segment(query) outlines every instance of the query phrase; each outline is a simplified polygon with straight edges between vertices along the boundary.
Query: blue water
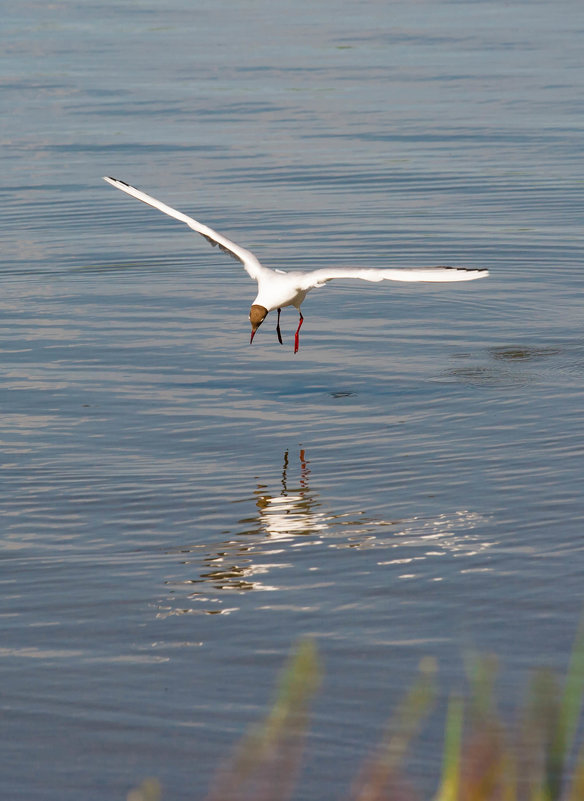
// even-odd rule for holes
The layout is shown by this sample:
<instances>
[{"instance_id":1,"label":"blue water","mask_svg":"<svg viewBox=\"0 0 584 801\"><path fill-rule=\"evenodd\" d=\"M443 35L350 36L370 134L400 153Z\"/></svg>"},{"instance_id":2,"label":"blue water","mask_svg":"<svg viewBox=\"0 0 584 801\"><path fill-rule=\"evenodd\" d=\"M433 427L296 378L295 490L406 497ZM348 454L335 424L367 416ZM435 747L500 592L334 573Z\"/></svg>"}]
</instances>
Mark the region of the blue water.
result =
<instances>
[{"instance_id":1,"label":"blue water","mask_svg":"<svg viewBox=\"0 0 584 801\"><path fill-rule=\"evenodd\" d=\"M584 416L582 90L582 8L580 2L446 2L387 3L227 2L199 8L180 0L123 4L98 0L93 4L28 2L4 11L2 32L1 347L0 640L1 733L0 770L5 797L30 801L121 798L146 776L158 776L168 799L200 798L239 737L265 711L279 669L299 636L314 634L326 669L297 798L331 799L343 796L425 654L439 659L440 700L412 760L414 781L429 796L439 772L443 702L464 673L463 654L470 647L499 654L502 707L509 711L523 687L525 671L538 663L564 670L582 608ZM294 310L283 310L281 347L270 316L250 348L248 312L256 291L243 269L186 228L103 183L103 174L118 176L234 238L271 267L470 265L489 268L489 279L460 285L338 284L313 292L305 302L299 354L293 355Z\"/></svg>"}]
</instances>

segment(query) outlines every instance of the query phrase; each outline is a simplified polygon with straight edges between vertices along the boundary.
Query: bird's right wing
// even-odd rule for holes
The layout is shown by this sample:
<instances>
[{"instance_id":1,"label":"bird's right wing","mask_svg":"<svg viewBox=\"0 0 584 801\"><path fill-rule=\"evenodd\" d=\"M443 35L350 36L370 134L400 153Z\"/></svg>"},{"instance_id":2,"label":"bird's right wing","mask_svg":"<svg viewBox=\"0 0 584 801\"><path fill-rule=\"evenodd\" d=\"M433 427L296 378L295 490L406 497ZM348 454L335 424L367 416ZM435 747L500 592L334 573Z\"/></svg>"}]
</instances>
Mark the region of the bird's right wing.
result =
<instances>
[{"instance_id":1,"label":"bird's right wing","mask_svg":"<svg viewBox=\"0 0 584 801\"><path fill-rule=\"evenodd\" d=\"M404 282L445 282L474 280L488 275L488 270L484 269L438 266L439 267L393 269L361 268L325 268L305 273L300 282L300 289L307 290L322 286L330 280L342 278L349 279L359 279L372 282L379 282L385 280L390 280Z\"/></svg>"},{"instance_id":2,"label":"bird's right wing","mask_svg":"<svg viewBox=\"0 0 584 801\"><path fill-rule=\"evenodd\" d=\"M172 217L185 223L192 229L204 237L210 244L219 248L241 262L250 277L256 280L265 269L253 253L238 245L209 227L182 213L128 184L118 179L104 176L104 180L122 191Z\"/></svg>"}]
</instances>

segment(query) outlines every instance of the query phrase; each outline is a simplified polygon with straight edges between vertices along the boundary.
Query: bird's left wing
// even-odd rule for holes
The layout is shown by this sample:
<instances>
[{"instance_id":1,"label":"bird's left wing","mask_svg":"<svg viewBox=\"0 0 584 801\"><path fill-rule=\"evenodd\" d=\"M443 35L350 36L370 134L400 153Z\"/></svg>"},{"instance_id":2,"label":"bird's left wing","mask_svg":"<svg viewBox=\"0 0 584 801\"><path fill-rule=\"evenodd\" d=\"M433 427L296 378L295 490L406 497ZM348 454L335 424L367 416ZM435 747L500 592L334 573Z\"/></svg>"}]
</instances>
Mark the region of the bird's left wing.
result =
<instances>
[{"instance_id":1,"label":"bird's left wing","mask_svg":"<svg viewBox=\"0 0 584 801\"><path fill-rule=\"evenodd\" d=\"M484 269L440 266L436 267L399 269L353 268L325 268L306 273L300 280L300 289L307 290L322 286L332 279L359 279L372 282L379 282L385 280L408 282L442 282L474 280L488 275L488 270Z\"/></svg>"},{"instance_id":2,"label":"bird's left wing","mask_svg":"<svg viewBox=\"0 0 584 801\"><path fill-rule=\"evenodd\" d=\"M185 223L192 229L204 237L210 244L219 248L241 262L244 268L253 279L258 280L259 276L265 269L254 254L233 242L226 237L183 213L178 211L121 180L104 176L104 180L122 191L172 217Z\"/></svg>"}]
</instances>

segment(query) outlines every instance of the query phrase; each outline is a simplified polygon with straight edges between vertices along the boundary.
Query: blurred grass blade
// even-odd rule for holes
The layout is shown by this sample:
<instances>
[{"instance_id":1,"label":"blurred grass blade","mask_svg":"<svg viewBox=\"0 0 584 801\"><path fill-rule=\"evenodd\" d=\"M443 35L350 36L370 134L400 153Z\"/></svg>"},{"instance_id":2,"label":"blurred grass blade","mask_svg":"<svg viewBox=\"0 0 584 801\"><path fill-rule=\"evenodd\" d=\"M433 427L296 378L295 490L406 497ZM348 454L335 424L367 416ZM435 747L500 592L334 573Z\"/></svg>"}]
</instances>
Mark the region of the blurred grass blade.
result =
<instances>
[{"instance_id":1,"label":"blurred grass blade","mask_svg":"<svg viewBox=\"0 0 584 801\"><path fill-rule=\"evenodd\" d=\"M561 734L561 740L564 747L565 755L569 754L573 747L575 737L581 715L584 695L584 618L580 624L574 643L561 702L559 727Z\"/></svg>"},{"instance_id":2,"label":"blurred grass blade","mask_svg":"<svg viewBox=\"0 0 584 801\"><path fill-rule=\"evenodd\" d=\"M497 709L495 685L498 672L498 659L492 655L483 656L471 654L465 657L466 674L470 687L470 705L469 714L473 721L480 724L497 717Z\"/></svg>"},{"instance_id":3,"label":"blurred grass blade","mask_svg":"<svg viewBox=\"0 0 584 801\"><path fill-rule=\"evenodd\" d=\"M563 782L568 770L568 763L574 744L575 737L582 711L582 706L584 694L584 619L580 624L572 651L563 691L558 701L548 743L548 749L546 755L546 785L544 795L547 801L558 801L562 794Z\"/></svg>"},{"instance_id":4,"label":"blurred grass blade","mask_svg":"<svg viewBox=\"0 0 584 801\"><path fill-rule=\"evenodd\" d=\"M161 786L157 780L151 778L143 781L140 785L129 792L127 796L127 801L160 801L162 794Z\"/></svg>"},{"instance_id":5,"label":"blurred grass blade","mask_svg":"<svg viewBox=\"0 0 584 801\"><path fill-rule=\"evenodd\" d=\"M418 732L433 702L435 695L435 677L437 668L435 660L430 658L426 658L420 661L418 676L403 702L399 706L397 713L385 739L386 745L385 751L387 764L393 769L397 769L402 762L406 755L411 741Z\"/></svg>"},{"instance_id":6,"label":"blurred grass blade","mask_svg":"<svg viewBox=\"0 0 584 801\"><path fill-rule=\"evenodd\" d=\"M447 717L441 786L435 801L458 801L461 772L461 751L464 709L463 700L457 696L452 696L449 702Z\"/></svg>"},{"instance_id":7,"label":"blurred grass blade","mask_svg":"<svg viewBox=\"0 0 584 801\"><path fill-rule=\"evenodd\" d=\"M582 801L584 798L584 747L582 747L577 763L574 770L570 791L567 797L567 801Z\"/></svg>"},{"instance_id":8,"label":"blurred grass blade","mask_svg":"<svg viewBox=\"0 0 584 801\"><path fill-rule=\"evenodd\" d=\"M280 727L283 720L295 719L298 713L304 709L318 689L321 681L321 670L316 647L313 640L307 638L300 642L284 670L279 683L275 702L267 721L268 727L265 734L270 734L269 726Z\"/></svg>"},{"instance_id":9,"label":"blurred grass blade","mask_svg":"<svg viewBox=\"0 0 584 801\"><path fill-rule=\"evenodd\" d=\"M219 777L208 799L225 801L239 799L271 799L282 801L291 793L302 753L303 742L308 723L308 714L310 702L320 683L321 673L316 647L312 640L307 639L300 642L283 672L272 707L263 722L253 727L243 738L230 765Z\"/></svg>"},{"instance_id":10,"label":"blurred grass blade","mask_svg":"<svg viewBox=\"0 0 584 801\"><path fill-rule=\"evenodd\" d=\"M375 757L367 762L354 785L351 795L357 801L374 801L391 797L400 781L399 773L412 740L419 730L433 702L435 695L435 678L437 667L434 659L426 658L420 662L419 671L413 685L388 726L386 733Z\"/></svg>"}]
</instances>

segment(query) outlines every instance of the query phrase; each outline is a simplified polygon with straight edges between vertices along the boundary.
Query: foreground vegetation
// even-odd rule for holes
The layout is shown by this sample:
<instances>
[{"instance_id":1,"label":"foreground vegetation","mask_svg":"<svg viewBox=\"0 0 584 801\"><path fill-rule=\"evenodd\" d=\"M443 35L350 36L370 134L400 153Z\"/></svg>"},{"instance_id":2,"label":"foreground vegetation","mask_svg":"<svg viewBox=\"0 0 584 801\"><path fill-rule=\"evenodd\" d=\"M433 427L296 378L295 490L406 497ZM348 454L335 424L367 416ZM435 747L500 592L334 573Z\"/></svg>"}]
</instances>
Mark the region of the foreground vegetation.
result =
<instances>
[{"instance_id":1,"label":"foreground vegetation","mask_svg":"<svg viewBox=\"0 0 584 801\"><path fill-rule=\"evenodd\" d=\"M438 790L431 801L584 801L584 747L576 748L584 691L584 628L582 624L577 636L567 673L562 682L548 670L538 669L528 678L526 696L511 724L503 722L497 710L495 694L496 660L476 659L468 667L469 690L465 698L454 696L450 699L445 725L442 774ZM312 641L304 641L298 647L281 677L275 701L264 721L252 728L238 746L231 762L219 775L206 799L211 801L284 801L293 795L301 799L300 768L304 741L308 726L311 701L320 684L321 672L316 648ZM345 797L353 801L420 801L405 775L405 762L412 742L432 706L435 696L436 668L433 660L425 659L411 688L395 713L378 748L361 770ZM156 801L161 797L158 782L149 779L129 794L128 801Z\"/></svg>"}]
</instances>

